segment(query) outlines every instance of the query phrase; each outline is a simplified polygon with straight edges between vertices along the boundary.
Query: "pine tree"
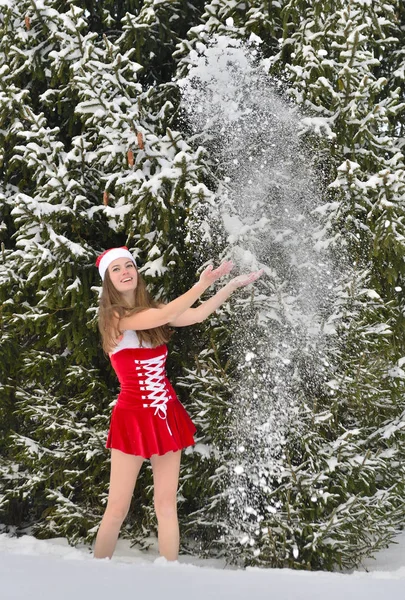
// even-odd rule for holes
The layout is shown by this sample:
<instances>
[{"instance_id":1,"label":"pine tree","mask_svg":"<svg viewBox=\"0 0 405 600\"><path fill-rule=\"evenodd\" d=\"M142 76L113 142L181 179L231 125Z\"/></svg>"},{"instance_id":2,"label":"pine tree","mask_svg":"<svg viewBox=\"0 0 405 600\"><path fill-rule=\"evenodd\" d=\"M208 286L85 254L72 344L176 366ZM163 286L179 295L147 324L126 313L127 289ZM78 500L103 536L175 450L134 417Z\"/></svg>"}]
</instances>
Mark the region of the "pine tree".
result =
<instances>
[{"instance_id":1,"label":"pine tree","mask_svg":"<svg viewBox=\"0 0 405 600\"><path fill-rule=\"evenodd\" d=\"M289 552L300 562L330 569L335 563L349 567L389 541L403 518L402 430L403 396L400 364L403 353L401 300L398 292L403 286L403 156L393 132L403 110L399 88L390 91L390 82L379 74L386 68L384 57L398 47L398 38L392 33L395 26L395 2L368 6L355 2L317 5L302 12L301 3L288 2L283 11L285 30L279 54L270 60L274 71L283 73L297 102L303 105L310 116L303 121L308 129L324 137L332 159L322 165L330 180L328 212L331 232L338 236L335 253L343 242L355 266L342 288L342 317L338 330L341 337L333 363L337 371L329 383L334 396L318 400L315 411L309 407L306 420L311 425L296 453L292 453L290 475L276 493L288 518L269 519L268 551L274 557L276 542L270 526L282 526L284 541L280 554ZM311 522L311 527L299 525ZM320 165L326 154L320 156Z\"/></svg>"},{"instance_id":2,"label":"pine tree","mask_svg":"<svg viewBox=\"0 0 405 600\"><path fill-rule=\"evenodd\" d=\"M310 6L299 1L285 3L273 30L284 28L278 53L263 45L271 72L305 113L301 123L307 143L313 146L318 176L326 187L323 201L315 210L323 218L317 236L317 247L328 249L332 259L343 264L343 275L334 288L339 300L329 320L337 328L336 342L320 356L321 371L313 371L313 357L293 357L301 367L296 389L299 412L296 420L292 418L283 457L284 466L278 471L264 468L252 473L251 465L236 465L242 496L256 486L255 505L244 506L233 531L225 524L224 553L256 564L333 568L336 565L352 566L392 539L396 528L403 520L402 300L399 293L403 286L403 155L400 134L403 90L393 83L402 77L399 60L402 36L395 11L397 3L385 3L384 6L350 2L317 3ZM226 33L229 37L247 41L249 37L245 19L226 21L236 7L227 3L215 4L204 27L189 31L190 43L182 43L179 73L184 77L210 44L210 34ZM209 523L210 512L217 510L218 521L225 512L218 508L230 491L225 511L238 501L231 489L217 488L214 503L199 512L201 524ZM226 473L231 462L223 439L219 459ZM249 366L244 364L244 380L249 378ZM209 166L220 177L213 160Z\"/></svg>"},{"instance_id":3,"label":"pine tree","mask_svg":"<svg viewBox=\"0 0 405 600\"><path fill-rule=\"evenodd\" d=\"M92 539L106 500L108 484L108 453L103 449L111 406L118 385L102 354L96 328L96 307L100 284L94 264L95 256L107 247L127 243L143 265L142 271L157 296L167 299L181 292L195 276L192 257L183 279L173 276L183 265L186 248L185 224L189 205L209 199L209 193L199 181L200 152L191 151L178 132L168 126L174 107L164 100L164 94L137 80L141 65L135 61L129 33L137 17L126 13L114 26L114 16L120 11L107 3L104 11L99 3L89 11L71 3L67 6L51 1L7 4L0 52L4 74L2 102L5 192L2 207L4 223L14 238L6 238L2 274L3 331L8 335L1 367L7 368L16 354L19 362L3 376L5 424L8 435L2 467L4 521L21 526L31 522L37 536L65 535L72 541ZM151 525L150 499L150 470L145 471L127 528L134 540L148 535ZM157 11L169 19L172 10L179 12L179 4L169 3ZM144 39L141 55L151 56ZM12 102L15 95L25 98L24 104ZM176 32L167 37L174 43L179 37Z\"/></svg>"}]
</instances>

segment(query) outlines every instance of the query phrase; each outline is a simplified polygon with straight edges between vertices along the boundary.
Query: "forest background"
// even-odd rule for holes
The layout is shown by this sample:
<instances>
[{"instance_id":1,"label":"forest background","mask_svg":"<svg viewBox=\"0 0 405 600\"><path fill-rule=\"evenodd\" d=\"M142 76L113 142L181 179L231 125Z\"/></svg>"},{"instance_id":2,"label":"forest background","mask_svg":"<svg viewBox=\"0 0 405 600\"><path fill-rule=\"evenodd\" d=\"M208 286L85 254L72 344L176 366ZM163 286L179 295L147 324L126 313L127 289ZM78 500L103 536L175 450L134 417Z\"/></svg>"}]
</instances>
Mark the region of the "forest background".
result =
<instances>
[{"instance_id":1,"label":"forest background","mask_svg":"<svg viewBox=\"0 0 405 600\"><path fill-rule=\"evenodd\" d=\"M206 556L222 556L239 564L329 569L352 567L390 541L404 522L405 381L404 314L404 163L405 9L402 1L341 0L317 2L291 1L114 1L0 0L0 298L1 302L0 421L0 522L11 532L31 531L38 537L65 536L72 543L93 541L107 498L109 465L104 443L117 382L102 351L96 321L100 281L94 264L97 254L109 247L126 244L134 254L154 295L169 300L192 286L203 261L230 256L236 243L248 249L266 236L270 259L262 262L268 276L252 291L233 299L206 323L176 333L171 344L170 376L198 427L197 448L184 454L179 495L183 550ZM269 452L261 432L269 430L278 379L237 398L241 382L256 380L268 332L280 340L305 337L298 290L293 287L299 265L282 262L292 235L267 215L263 231L261 212L236 241L220 229L221 187L227 174L217 159L215 139L196 137L182 109L180 81L219 37L248 48L254 44L267 66L267 73L286 106L299 108L302 155L314 171L321 192L312 210L319 222L312 243L330 260L343 255L333 279L333 307L327 305L328 341L276 347L269 360L289 383L288 397L295 400L276 452ZM146 548L155 530L150 468L144 469L122 534ZM246 451L238 458L235 442L247 411L252 426L244 440ZM232 352L233 341L244 324L252 323L239 357Z\"/></svg>"}]
</instances>

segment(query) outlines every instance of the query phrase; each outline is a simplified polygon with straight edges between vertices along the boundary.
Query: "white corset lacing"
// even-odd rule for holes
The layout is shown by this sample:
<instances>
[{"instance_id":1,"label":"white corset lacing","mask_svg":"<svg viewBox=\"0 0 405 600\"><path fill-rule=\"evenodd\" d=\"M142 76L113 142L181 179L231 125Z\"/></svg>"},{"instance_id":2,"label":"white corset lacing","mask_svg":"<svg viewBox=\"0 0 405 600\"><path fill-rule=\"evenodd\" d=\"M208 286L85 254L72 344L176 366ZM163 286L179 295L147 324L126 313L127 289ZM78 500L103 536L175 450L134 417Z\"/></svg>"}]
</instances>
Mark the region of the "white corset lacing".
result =
<instances>
[{"instance_id":1,"label":"white corset lacing","mask_svg":"<svg viewBox=\"0 0 405 600\"><path fill-rule=\"evenodd\" d=\"M170 435L173 435L167 421L167 404L169 400L167 393L165 382L165 367L166 354L164 354L153 358L142 360L134 360L135 368L138 372L140 390L149 392L148 395L142 395L142 400L148 400L153 399L152 402L143 404L143 408L155 408L154 414L165 420Z\"/></svg>"},{"instance_id":2,"label":"white corset lacing","mask_svg":"<svg viewBox=\"0 0 405 600\"><path fill-rule=\"evenodd\" d=\"M155 408L154 414L165 420L170 436L172 433L167 421L167 404L169 400L167 393L165 382L165 365L166 353L155 358L142 360L134 360L135 368L138 372L140 387L141 391L146 391L151 393L142 396L143 401L153 399L152 403L143 403L143 408ZM151 344L145 343L142 347L135 330L124 330L122 338L116 346L111 354L114 354L124 349L145 347L151 349Z\"/></svg>"}]
</instances>

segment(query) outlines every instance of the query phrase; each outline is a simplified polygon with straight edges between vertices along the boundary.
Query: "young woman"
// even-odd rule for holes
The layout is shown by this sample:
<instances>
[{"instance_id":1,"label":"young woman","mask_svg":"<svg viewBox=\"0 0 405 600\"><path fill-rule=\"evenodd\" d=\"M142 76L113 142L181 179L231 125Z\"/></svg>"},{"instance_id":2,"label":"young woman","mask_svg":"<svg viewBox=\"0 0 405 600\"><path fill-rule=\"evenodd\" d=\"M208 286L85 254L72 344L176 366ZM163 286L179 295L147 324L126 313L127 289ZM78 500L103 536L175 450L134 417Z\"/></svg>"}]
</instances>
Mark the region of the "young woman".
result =
<instances>
[{"instance_id":1,"label":"young woman","mask_svg":"<svg viewBox=\"0 0 405 600\"><path fill-rule=\"evenodd\" d=\"M170 336L169 327L188 326L202 321L214 312L238 288L253 282L261 275L259 271L233 278L212 297L195 308L190 308L214 282L231 271L233 264L226 260L215 270L211 265L203 271L197 283L185 293L166 305L155 302L147 291L134 259L126 247L109 249L99 256L96 263L103 281L99 310L99 325L104 351L108 354L121 386L117 401L113 409L106 447L111 449L111 467L108 503L98 531L94 551L94 558L112 557L121 526L127 514L137 478L144 459L151 459L154 485L154 503L158 524L158 541L160 554L169 560L177 560L179 547L179 533L176 501L180 464L181 449L194 444L195 427L168 380L165 371L167 351L166 343Z\"/></svg>"}]
</instances>

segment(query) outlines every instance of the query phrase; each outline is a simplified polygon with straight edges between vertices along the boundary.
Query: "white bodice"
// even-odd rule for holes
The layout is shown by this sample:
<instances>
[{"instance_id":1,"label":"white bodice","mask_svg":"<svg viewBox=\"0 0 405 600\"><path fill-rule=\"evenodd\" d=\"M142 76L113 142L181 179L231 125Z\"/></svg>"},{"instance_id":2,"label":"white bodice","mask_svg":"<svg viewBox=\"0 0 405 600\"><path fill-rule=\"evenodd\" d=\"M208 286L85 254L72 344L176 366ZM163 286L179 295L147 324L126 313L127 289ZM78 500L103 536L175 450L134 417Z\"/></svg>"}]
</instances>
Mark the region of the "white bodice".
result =
<instances>
[{"instance_id":1,"label":"white bodice","mask_svg":"<svg viewBox=\"0 0 405 600\"><path fill-rule=\"evenodd\" d=\"M138 337L136 331L132 330L124 330L123 334L121 338L118 343L110 354L114 354L119 351L124 349L135 348L139 348L141 347L146 348L150 348L152 347L150 343L145 342L141 345Z\"/></svg>"}]
</instances>

